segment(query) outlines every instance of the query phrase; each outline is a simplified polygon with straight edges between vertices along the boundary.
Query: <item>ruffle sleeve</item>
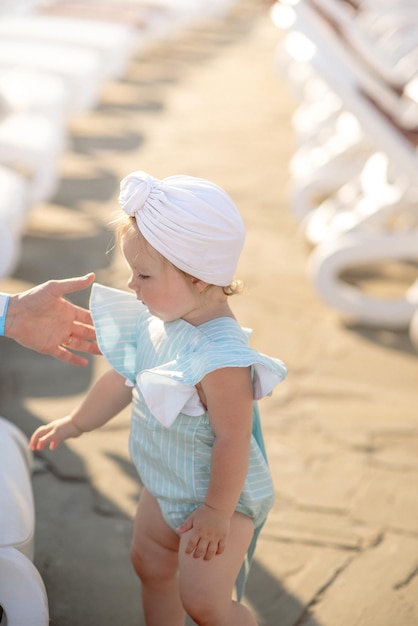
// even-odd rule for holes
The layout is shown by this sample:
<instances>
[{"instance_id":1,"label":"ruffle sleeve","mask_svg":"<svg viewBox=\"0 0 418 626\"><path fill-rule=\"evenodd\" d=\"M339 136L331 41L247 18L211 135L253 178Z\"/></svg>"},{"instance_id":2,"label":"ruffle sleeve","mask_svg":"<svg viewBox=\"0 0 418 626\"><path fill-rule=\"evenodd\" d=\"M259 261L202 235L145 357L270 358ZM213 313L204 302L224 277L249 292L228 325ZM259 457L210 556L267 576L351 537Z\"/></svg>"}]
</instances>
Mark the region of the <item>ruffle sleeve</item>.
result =
<instances>
[{"instance_id":1,"label":"ruffle sleeve","mask_svg":"<svg viewBox=\"0 0 418 626\"><path fill-rule=\"evenodd\" d=\"M212 341L203 335L199 337L199 330L196 329L196 336L191 338L189 348L176 359L153 369L142 370L137 376L137 384L150 411L166 428L172 425L179 413L195 416L203 414L205 410L200 401L195 385L202 380L204 376L217 369L228 367L251 367L255 401L271 393L275 386L287 376L287 368L281 360L267 356L254 350L247 345L243 329L236 325L239 335L239 341L234 341L232 325L227 328L222 342Z\"/></svg>"},{"instance_id":2,"label":"ruffle sleeve","mask_svg":"<svg viewBox=\"0 0 418 626\"><path fill-rule=\"evenodd\" d=\"M137 335L137 327L139 318L148 313L146 307L136 299L136 295L96 283L92 287L90 302L90 308L96 332L98 344L103 354L111 366L134 385L136 375Z\"/></svg>"}]
</instances>

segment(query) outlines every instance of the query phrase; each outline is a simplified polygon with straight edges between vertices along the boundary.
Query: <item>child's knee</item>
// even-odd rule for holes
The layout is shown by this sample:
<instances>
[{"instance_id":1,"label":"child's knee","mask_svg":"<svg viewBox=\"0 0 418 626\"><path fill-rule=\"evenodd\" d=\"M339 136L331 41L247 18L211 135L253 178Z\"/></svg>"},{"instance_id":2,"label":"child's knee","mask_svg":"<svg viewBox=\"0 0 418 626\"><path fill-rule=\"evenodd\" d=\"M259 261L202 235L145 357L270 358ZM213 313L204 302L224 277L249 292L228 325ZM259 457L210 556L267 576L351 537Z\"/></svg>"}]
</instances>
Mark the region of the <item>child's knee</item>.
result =
<instances>
[{"instance_id":1,"label":"child's knee","mask_svg":"<svg viewBox=\"0 0 418 626\"><path fill-rule=\"evenodd\" d=\"M147 554L147 550L139 545L132 543L130 549L130 557L131 563L137 575L142 581L151 580L158 577L158 572L159 568L157 563Z\"/></svg>"},{"instance_id":2,"label":"child's knee","mask_svg":"<svg viewBox=\"0 0 418 626\"><path fill-rule=\"evenodd\" d=\"M172 551L167 550L163 548L158 548L158 550L150 550L145 546L136 544L133 542L130 549L130 559L135 572L142 582L151 584L158 583L163 583L171 579L176 576L178 567L177 554Z\"/></svg>"},{"instance_id":3,"label":"child's knee","mask_svg":"<svg viewBox=\"0 0 418 626\"><path fill-rule=\"evenodd\" d=\"M183 590L181 593L181 599L183 607L188 616L198 625L213 624L217 622L217 614L216 616L217 606L205 593L203 588L201 592L194 590L195 591Z\"/></svg>"},{"instance_id":4,"label":"child's knee","mask_svg":"<svg viewBox=\"0 0 418 626\"><path fill-rule=\"evenodd\" d=\"M145 568L145 563L140 550L137 546L132 543L130 547L130 560L133 567L137 575L141 578Z\"/></svg>"}]
</instances>

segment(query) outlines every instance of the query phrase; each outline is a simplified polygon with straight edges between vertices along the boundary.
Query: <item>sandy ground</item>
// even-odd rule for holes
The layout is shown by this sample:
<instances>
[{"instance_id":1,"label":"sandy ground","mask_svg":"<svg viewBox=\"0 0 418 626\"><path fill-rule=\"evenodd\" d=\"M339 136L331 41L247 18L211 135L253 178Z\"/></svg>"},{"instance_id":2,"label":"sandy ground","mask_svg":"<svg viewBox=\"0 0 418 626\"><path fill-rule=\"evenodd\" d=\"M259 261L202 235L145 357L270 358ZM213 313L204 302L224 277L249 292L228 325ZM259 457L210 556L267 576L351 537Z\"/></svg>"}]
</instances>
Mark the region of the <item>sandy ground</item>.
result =
<instances>
[{"instance_id":1,"label":"sandy ground","mask_svg":"<svg viewBox=\"0 0 418 626\"><path fill-rule=\"evenodd\" d=\"M253 347L286 361L290 376L261 406L265 437L277 493L277 502L260 540L245 599L262 626L412 626L418 624L418 438L417 399L418 359L406 333L369 329L348 323L319 300L306 273L308 251L288 206L288 165L292 150L291 115L296 105L275 69L274 54L279 35L269 19L266 6L254 0L242 0L225 23L207 22L175 41L160 44L132 61L125 79L105 86L97 109L71 125L71 144L61 163L61 185L52 201L33 210L23 244L22 259L13 277L0 283L0 291L15 291L53 277L67 277L95 270L100 282L124 288L127 271L114 246L109 222L116 207L119 179L133 169L143 169L158 177L181 173L206 177L222 185L232 196L242 212L249 234L238 272L247 285L246 294L234 298L233 307L241 324L253 328ZM139 589L128 559L131 524L139 487L127 450L129 415L125 412L100 431L69 442L56 452L37 456L33 481L37 509L36 564L47 586L52 626L142 625ZM18 424L29 436L38 425L68 412L105 368L102 358L94 358L86 368L72 368L3 340L0 367L0 414ZM75 301L87 305L88 294L80 294Z\"/></svg>"}]
</instances>

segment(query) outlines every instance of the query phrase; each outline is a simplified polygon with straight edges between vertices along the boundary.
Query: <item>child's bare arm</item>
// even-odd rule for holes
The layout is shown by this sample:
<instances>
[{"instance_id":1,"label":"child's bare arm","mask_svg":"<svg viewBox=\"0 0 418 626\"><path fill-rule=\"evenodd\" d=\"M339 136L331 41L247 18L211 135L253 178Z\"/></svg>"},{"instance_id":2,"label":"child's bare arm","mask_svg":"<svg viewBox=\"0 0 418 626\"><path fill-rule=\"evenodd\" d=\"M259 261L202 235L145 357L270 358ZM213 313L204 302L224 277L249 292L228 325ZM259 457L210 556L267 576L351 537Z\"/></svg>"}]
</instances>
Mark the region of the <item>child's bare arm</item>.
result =
<instances>
[{"instance_id":1,"label":"child's bare arm","mask_svg":"<svg viewBox=\"0 0 418 626\"><path fill-rule=\"evenodd\" d=\"M230 520L234 512L242 490L248 470L250 441L252 429L253 393L250 368L223 368L207 375L202 381L202 386L212 427L215 434L215 440L212 452L210 481L204 505L195 510L178 530L185 533L193 527L195 531L191 536L185 552L207 559L224 551L228 535Z\"/></svg>"},{"instance_id":2,"label":"child's bare arm","mask_svg":"<svg viewBox=\"0 0 418 626\"><path fill-rule=\"evenodd\" d=\"M50 449L55 449L62 440L69 438L78 437L84 432L93 430L103 425L128 405L131 400L132 388L125 386L125 379L113 370L109 370L93 386L80 406L75 409L70 415L54 421L37 429L31 437L29 447L33 450L40 450L49 444Z\"/></svg>"}]
</instances>

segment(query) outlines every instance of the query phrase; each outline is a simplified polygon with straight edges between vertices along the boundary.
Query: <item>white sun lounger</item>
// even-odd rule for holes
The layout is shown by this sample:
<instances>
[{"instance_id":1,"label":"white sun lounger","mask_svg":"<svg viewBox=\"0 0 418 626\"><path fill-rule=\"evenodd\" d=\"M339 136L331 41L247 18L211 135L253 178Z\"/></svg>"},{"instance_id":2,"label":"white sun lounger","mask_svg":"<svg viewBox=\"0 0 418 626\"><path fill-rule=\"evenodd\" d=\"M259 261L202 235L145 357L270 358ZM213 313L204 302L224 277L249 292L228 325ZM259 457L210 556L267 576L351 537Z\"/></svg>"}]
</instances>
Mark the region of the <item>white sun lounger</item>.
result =
<instances>
[{"instance_id":1,"label":"white sun lounger","mask_svg":"<svg viewBox=\"0 0 418 626\"><path fill-rule=\"evenodd\" d=\"M5 109L9 112L29 112L41 114L62 127L67 127L68 119L71 115L70 106L70 93L65 81L61 77L21 67L13 67L0 72L0 101Z\"/></svg>"},{"instance_id":2,"label":"white sun lounger","mask_svg":"<svg viewBox=\"0 0 418 626\"><path fill-rule=\"evenodd\" d=\"M70 108L72 113L82 114L90 110L97 104L100 93L100 89L103 83L105 72L102 58L98 52L62 44L7 40L0 38L0 72L17 67L40 72L60 77L66 82L70 96Z\"/></svg>"},{"instance_id":3,"label":"white sun lounger","mask_svg":"<svg viewBox=\"0 0 418 626\"><path fill-rule=\"evenodd\" d=\"M0 164L7 166L14 169L25 176L29 183L29 203L33 204L50 198L56 190L59 179L59 161L66 144L66 137L62 133L62 128L49 120L45 116L35 113L24 112L7 115L0 120Z\"/></svg>"},{"instance_id":4,"label":"white sun lounger","mask_svg":"<svg viewBox=\"0 0 418 626\"><path fill-rule=\"evenodd\" d=\"M36 14L25 16L0 16L0 41L4 42L47 43L70 46L77 52L92 51L100 55L103 69L101 75L103 79L117 79L123 75L132 56L139 48L140 38L136 29L125 24L105 22L93 19L79 19Z\"/></svg>"},{"instance_id":5,"label":"white sun lounger","mask_svg":"<svg viewBox=\"0 0 418 626\"><path fill-rule=\"evenodd\" d=\"M343 271L366 265L391 261L418 261L418 228L410 231L388 234L364 233L352 233L328 240L316 247L309 258L309 271L316 289L323 300L352 321L376 327L381 327L399 330L408 328L418 307L418 280L411 285L402 296L387 298L369 295L362 290L342 280L341 275Z\"/></svg>"},{"instance_id":6,"label":"white sun lounger","mask_svg":"<svg viewBox=\"0 0 418 626\"><path fill-rule=\"evenodd\" d=\"M417 260L418 248L416 201L418 190L418 155L416 146L402 128L391 120L387 112L381 111L389 104L386 100L383 107L379 96L387 94L374 79L369 81L369 76L362 71L357 72L357 64L353 63L350 55L342 46L331 26L318 15L308 1L301 0L287 7L293 14L293 22L289 24L283 43L298 62L309 66L311 72L316 73L341 100L342 108L354 115L376 151L385 155L389 162L391 179L384 183L394 197L381 199L372 207L360 212L357 202L352 203L351 210L345 205L347 216L351 221L350 228L331 231L312 253L309 265L316 288L325 301L338 310L361 322L398 328L407 327L417 306L417 289L414 284L401 298L385 299L371 296L341 280L341 272L368 262L382 263L393 260ZM405 218L400 229L388 227L387 219L405 211ZM335 205L331 209L338 218L339 206ZM393 111L399 122L401 112L399 108ZM375 84L380 88L373 91Z\"/></svg>"},{"instance_id":7,"label":"white sun lounger","mask_svg":"<svg viewBox=\"0 0 418 626\"><path fill-rule=\"evenodd\" d=\"M49 615L47 597L45 587L40 575L33 563L35 518L31 478L32 458L28 448L28 440L20 429L4 418L0 418L0 439L2 443L2 451L0 457L0 605L4 612L7 626L47 626L49 622Z\"/></svg>"},{"instance_id":8,"label":"white sun lounger","mask_svg":"<svg viewBox=\"0 0 418 626\"><path fill-rule=\"evenodd\" d=\"M25 224L28 207L29 186L26 180L19 174L11 170L0 165L0 278L10 275L14 269L19 259L21 234Z\"/></svg>"}]
</instances>

